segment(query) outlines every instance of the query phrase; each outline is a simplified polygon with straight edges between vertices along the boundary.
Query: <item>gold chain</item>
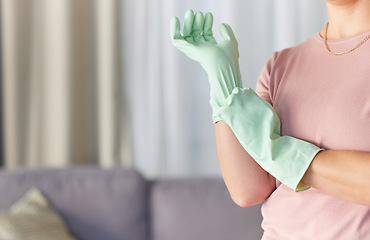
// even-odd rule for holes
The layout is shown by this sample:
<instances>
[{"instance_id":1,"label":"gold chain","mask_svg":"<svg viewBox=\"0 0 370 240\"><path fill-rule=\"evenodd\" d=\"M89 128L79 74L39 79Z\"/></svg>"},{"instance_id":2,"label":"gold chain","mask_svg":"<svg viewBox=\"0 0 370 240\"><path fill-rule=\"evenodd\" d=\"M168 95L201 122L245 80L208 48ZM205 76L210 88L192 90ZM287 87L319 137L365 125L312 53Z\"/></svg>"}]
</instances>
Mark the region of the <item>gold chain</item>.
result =
<instances>
[{"instance_id":1,"label":"gold chain","mask_svg":"<svg viewBox=\"0 0 370 240\"><path fill-rule=\"evenodd\" d=\"M343 52L335 53L337 52L332 52L329 47L327 43L327 34L329 22L328 22L326 26L326 29L324 39L324 43L326 48L329 53L335 56L339 56L347 54L352 52L358 48L362 45L370 38L370 34L366 36L363 40L354 47L351 49L347 51Z\"/></svg>"}]
</instances>

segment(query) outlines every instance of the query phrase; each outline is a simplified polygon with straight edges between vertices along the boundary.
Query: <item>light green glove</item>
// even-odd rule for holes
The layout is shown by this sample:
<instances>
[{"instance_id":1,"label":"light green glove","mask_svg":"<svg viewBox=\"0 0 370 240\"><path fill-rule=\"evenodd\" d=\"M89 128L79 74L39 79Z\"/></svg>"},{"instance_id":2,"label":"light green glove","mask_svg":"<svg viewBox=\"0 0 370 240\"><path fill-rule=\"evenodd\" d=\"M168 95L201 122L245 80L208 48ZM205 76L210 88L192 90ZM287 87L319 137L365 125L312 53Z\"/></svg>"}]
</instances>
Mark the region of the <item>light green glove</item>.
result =
<instances>
[{"instance_id":1,"label":"light green glove","mask_svg":"<svg viewBox=\"0 0 370 240\"><path fill-rule=\"evenodd\" d=\"M173 44L193 60L199 61L208 74L211 87L211 103L214 121L223 120L229 125L243 147L260 166L285 185L297 191L305 190L309 187L300 182L315 156L321 149L312 144L296 138L280 135L280 119L270 104L257 96L255 92L249 88L242 89L242 85L238 61L238 45L230 27L225 24L221 24L220 31L225 41L217 44L211 31L213 18L209 12L204 17L200 12L195 15L191 10L185 14L183 35L180 34L180 24L178 18L174 17L171 22L171 29Z\"/></svg>"},{"instance_id":2,"label":"light green glove","mask_svg":"<svg viewBox=\"0 0 370 240\"><path fill-rule=\"evenodd\" d=\"M235 88L222 107L218 110L217 115L230 126L242 146L249 154L260 166L285 185L296 191L301 191L310 188L301 182L301 180L317 153L322 150L316 146L308 142L293 137L280 135L280 120L276 112L268 102L258 97L256 93L250 88L240 89L242 88Z\"/></svg>"},{"instance_id":3,"label":"light green glove","mask_svg":"<svg viewBox=\"0 0 370 240\"><path fill-rule=\"evenodd\" d=\"M200 11L195 14L192 10L188 10L184 16L183 34L180 33L180 20L175 16L171 21L171 35L174 46L191 58L201 64L207 73L210 84L210 102L213 112L212 118L215 123L220 119L214 114L224 102L226 98L230 95L233 89L237 87L242 87L239 65L239 61L238 44L234 35L230 27L226 24L221 24L220 29L220 33L224 40L223 42L217 43L213 35L212 29L213 21L213 17L211 13L206 13L204 16Z\"/></svg>"}]
</instances>

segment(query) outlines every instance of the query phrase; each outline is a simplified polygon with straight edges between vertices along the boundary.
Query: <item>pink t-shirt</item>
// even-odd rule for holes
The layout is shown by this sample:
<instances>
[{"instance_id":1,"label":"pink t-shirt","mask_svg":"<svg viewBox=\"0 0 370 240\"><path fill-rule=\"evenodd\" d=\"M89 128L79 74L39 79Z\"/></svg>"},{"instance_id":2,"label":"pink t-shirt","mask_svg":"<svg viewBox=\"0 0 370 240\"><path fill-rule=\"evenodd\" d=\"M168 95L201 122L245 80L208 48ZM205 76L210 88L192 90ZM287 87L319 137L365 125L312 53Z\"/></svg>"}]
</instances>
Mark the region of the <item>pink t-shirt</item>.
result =
<instances>
[{"instance_id":1,"label":"pink t-shirt","mask_svg":"<svg viewBox=\"0 0 370 240\"><path fill-rule=\"evenodd\" d=\"M326 149L370 151L370 40L351 53L341 56L333 56L327 52L322 38L318 33L302 44L276 53L269 59L261 73L256 88L257 95L271 103L278 114L282 122L281 134L296 137L307 141ZM277 182L277 188L263 205L262 212L264 219L262 226L265 231L263 239L294 240L361 240L370 239L370 207L350 203L332 197L312 188L306 191L297 193L285 186ZM370 32L346 39L328 41L329 48L335 52L347 51L355 46L365 38Z\"/></svg>"}]
</instances>

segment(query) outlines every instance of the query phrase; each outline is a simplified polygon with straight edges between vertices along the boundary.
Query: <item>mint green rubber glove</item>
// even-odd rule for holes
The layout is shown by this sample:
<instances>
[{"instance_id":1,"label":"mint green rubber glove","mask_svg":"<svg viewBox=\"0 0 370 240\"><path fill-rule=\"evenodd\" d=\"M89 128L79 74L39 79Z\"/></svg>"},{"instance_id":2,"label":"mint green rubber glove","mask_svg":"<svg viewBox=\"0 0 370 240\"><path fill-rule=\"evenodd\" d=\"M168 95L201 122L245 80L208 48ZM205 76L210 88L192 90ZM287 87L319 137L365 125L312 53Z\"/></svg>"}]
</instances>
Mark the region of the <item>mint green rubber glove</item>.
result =
<instances>
[{"instance_id":1,"label":"mint green rubber glove","mask_svg":"<svg viewBox=\"0 0 370 240\"><path fill-rule=\"evenodd\" d=\"M180 33L180 24L178 18L174 17L171 22L171 32L173 44L192 59L199 62L208 74L211 90L211 104L213 111L212 117L214 121L223 120L229 125L243 147L260 166L285 185L296 191L300 191L310 188L301 182L302 178L316 155L321 149L310 143L296 138L280 135L280 119L270 104L261 98L250 88L243 89L241 79L238 60L238 45L230 26L221 23L220 31L224 41L218 45L213 36L212 29L213 16L208 12L204 18L202 13L195 14L190 10L185 14L183 34Z\"/></svg>"},{"instance_id":2,"label":"mint green rubber glove","mask_svg":"<svg viewBox=\"0 0 370 240\"><path fill-rule=\"evenodd\" d=\"M242 87L242 83L240 74L239 63L238 43L230 27L226 24L221 24L220 29L220 33L224 41L218 44L213 35L212 29L213 21L213 17L211 13L204 14L200 12L195 13L191 10L187 10L184 18L183 33L180 33L180 20L175 16L171 21L171 33L173 45L192 59L200 63L207 73L210 84L210 102L213 112L212 118L214 122L220 120L215 114L225 100L231 93L234 88L238 87Z\"/></svg>"},{"instance_id":3,"label":"mint green rubber glove","mask_svg":"<svg viewBox=\"0 0 370 240\"><path fill-rule=\"evenodd\" d=\"M277 114L271 105L266 101L258 97L256 93L250 88L240 89L242 88L235 88L232 93L226 100L224 105L217 112L218 116L230 126L242 146L249 154L260 166L285 185L296 191L303 191L310 187L300 182L317 153L322 150L316 146L308 142L293 137L280 135L280 120Z\"/></svg>"}]
</instances>

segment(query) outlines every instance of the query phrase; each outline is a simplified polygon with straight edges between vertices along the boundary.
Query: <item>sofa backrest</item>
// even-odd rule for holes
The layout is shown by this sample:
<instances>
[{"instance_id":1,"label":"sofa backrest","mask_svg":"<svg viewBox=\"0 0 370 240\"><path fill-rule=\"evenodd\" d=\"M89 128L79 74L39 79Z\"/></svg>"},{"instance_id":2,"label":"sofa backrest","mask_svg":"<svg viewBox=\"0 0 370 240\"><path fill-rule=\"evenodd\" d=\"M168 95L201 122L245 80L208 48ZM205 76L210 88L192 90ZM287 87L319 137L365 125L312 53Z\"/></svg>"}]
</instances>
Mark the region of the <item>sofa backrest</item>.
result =
<instances>
[{"instance_id":1,"label":"sofa backrest","mask_svg":"<svg viewBox=\"0 0 370 240\"><path fill-rule=\"evenodd\" d=\"M261 239L263 232L261 226L262 219L260 205L252 207L244 208L238 207L232 200L222 179L210 179L200 178L198 179L175 179L159 180L152 183L150 197L151 235L151 240L257 240Z\"/></svg>"},{"instance_id":2,"label":"sofa backrest","mask_svg":"<svg viewBox=\"0 0 370 240\"><path fill-rule=\"evenodd\" d=\"M147 181L141 174L134 170L122 169L107 169L85 167L81 168L59 169L32 169L0 170L0 210L6 210L32 187L37 187L43 192L52 205L66 221L72 233L80 240L242 240L260 240L263 232L260 226L262 219L259 205L254 207L242 208L233 203L222 179L218 178L190 178Z\"/></svg>"},{"instance_id":3,"label":"sofa backrest","mask_svg":"<svg viewBox=\"0 0 370 240\"><path fill-rule=\"evenodd\" d=\"M8 171L0 170L0 209L7 209L32 187L36 187L40 188L52 205L62 216L66 221L72 233L80 240L147 240L147 234L147 182L137 171L120 169L104 170L97 168L73 168L60 170L52 169L38 169L32 170L28 169Z\"/></svg>"}]
</instances>

